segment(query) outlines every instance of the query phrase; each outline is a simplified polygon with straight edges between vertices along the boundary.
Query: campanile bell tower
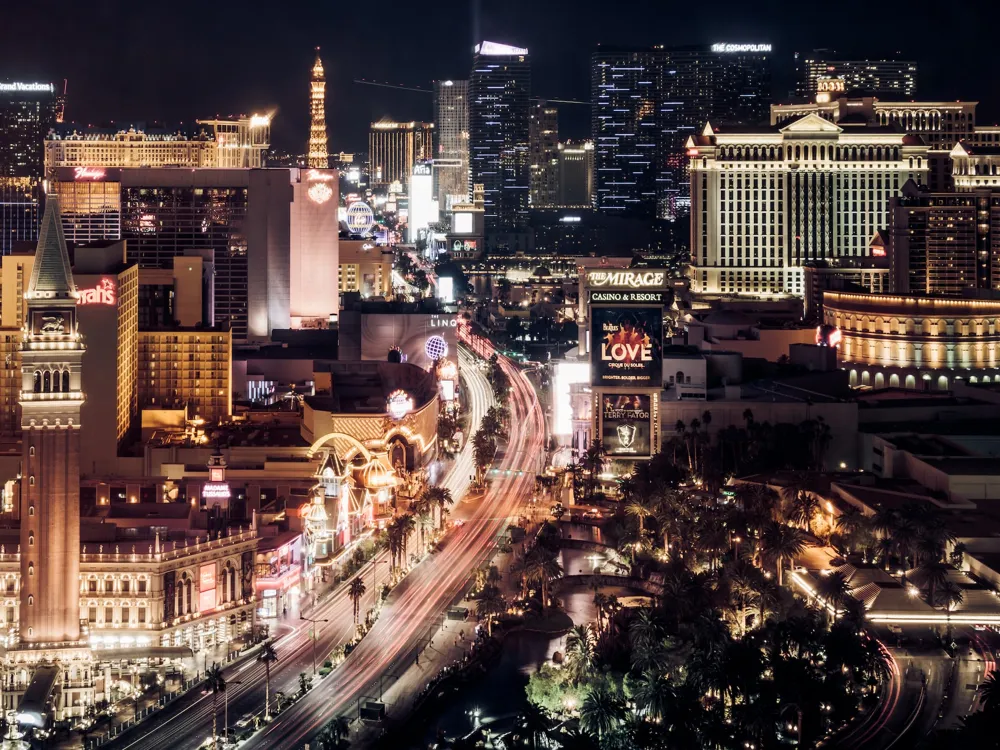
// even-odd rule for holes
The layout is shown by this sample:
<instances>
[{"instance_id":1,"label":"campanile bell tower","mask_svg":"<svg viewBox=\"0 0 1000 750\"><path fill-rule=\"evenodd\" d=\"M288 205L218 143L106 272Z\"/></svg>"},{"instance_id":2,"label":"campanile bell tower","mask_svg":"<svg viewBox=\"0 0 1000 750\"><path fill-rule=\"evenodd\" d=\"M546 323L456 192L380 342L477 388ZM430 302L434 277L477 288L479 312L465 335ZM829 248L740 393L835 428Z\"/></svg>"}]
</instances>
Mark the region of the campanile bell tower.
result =
<instances>
[{"instance_id":1,"label":"campanile bell tower","mask_svg":"<svg viewBox=\"0 0 1000 750\"><path fill-rule=\"evenodd\" d=\"M21 408L23 437L20 548L20 641L22 648L69 647L80 643L80 538L79 491L80 415L84 397L81 388L81 364L84 348L77 326L77 296L59 214L58 196L48 196L32 272L25 295L27 310L21 346L22 368Z\"/></svg>"}]
</instances>

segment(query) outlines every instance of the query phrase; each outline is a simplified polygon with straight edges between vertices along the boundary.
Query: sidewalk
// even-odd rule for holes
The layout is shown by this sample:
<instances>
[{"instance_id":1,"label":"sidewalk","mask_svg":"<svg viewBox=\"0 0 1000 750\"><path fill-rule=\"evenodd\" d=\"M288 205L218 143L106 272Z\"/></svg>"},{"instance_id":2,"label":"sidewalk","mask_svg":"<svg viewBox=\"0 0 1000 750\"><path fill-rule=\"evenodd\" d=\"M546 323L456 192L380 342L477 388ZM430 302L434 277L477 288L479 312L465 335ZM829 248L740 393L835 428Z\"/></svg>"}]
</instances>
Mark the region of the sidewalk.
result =
<instances>
[{"instance_id":1,"label":"sidewalk","mask_svg":"<svg viewBox=\"0 0 1000 750\"><path fill-rule=\"evenodd\" d=\"M428 639L406 655L407 663L400 666L395 675L387 674L383 684L382 701L385 705L387 718L391 721L402 721L409 717L426 687L446 668L459 666L470 652L475 639L475 601L464 599L457 606L470 608L470 615L467 621L445 621L428 633ZM353 746L364 747L376 740L384 731L383 724L370 724L359 721L357 704L347 717L351 723L351 734L349 740ZM377 682L370 686L371 693L367 700L374 700L380 698L380 686Z\"/></svg>"}]
</instances>

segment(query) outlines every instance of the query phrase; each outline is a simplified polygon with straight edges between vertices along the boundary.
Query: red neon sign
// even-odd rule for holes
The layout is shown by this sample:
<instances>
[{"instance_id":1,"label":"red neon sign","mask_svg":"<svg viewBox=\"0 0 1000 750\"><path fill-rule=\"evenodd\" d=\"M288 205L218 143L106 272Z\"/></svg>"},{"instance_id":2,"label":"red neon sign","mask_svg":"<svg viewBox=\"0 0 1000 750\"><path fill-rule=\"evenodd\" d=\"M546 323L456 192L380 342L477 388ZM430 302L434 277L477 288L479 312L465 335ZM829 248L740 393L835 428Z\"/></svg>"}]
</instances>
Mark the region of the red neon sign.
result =
<instances>
[{"instance_id":1,"label":"red neon sign","mask_svg":"<svg viewBox=\"0 0 1000 750\"><path fill-rule=\"evenodd\" d=\"M92 167L77 167L74 171L74 179L81 180L81 179L100 180L104 178L106 174L105 170L103 169Z\"/></svg>"},{"instance_id":2,"label":"red neon sign","mask_svg":"<svg viewBox=\"0 0 1000 750\"><path fill-rule=\"evenodd\" d=\"M116 304L116 291L114 279L104 277L95 288L83 290L79 290L79 295L78 304L83 305L95 305L100 304L112 306Z\"/></svg>"}]
</instances>

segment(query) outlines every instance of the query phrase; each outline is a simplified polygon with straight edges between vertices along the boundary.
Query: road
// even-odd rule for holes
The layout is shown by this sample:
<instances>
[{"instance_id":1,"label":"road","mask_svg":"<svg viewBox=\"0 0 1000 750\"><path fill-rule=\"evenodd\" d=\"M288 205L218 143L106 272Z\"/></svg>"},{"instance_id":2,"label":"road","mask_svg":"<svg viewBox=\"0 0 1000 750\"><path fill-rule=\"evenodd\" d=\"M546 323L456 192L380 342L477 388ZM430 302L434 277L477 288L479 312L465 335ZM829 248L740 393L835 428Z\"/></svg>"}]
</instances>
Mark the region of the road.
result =
<instances>
[{"instance_id":1,"label":"road","mask_svg":"<svg viewBox=\"0 0 1000 750\"><path fill-rule=\"evenodd\" d=\"M473 568L490 555L499 535L531 494L539 461L544 455L544 425L540 407L531 383L510 361L503 359L501 364L513 384L509 404L512 414L509 446L490 489L473 510L465 524L454 533L442 550L419 566L394 590L374 628L330 679L325 680L244 746L250 750L267 748L286 749L300 748L328 722L338 715L356 715L358 700L366 696L378 696L379 677L409 665L413 653L427 629L464 590Z\"/></svg>"},{"instance_id":2,"label":"road","mask_svg":"<svg viewBox=\"0 0 1000 750\"><path fill-rule=\"evenodd\" d=\"M206 695L177 710L148 720L138 732L116 746L125 750L194 750L212 735L212 695ZM293 696L298 690L300 672L312 673L311 623L299 620L299 611L290 611L287 621L293 629L278 638L275 644L279 660L271 669L271 700L279 690ZM347 583L343 583L329 598L307 613L311 619L329 621L317 624L316 654L320 661L337 646L346 642L354 634L353 607L347 595ZM262 664L251 662L228 672L229 722L231 727L243 715L262 712L265 698L265 671ZM475 366L471 356L462 350L460 354L466 402L472 426L476 426L492 402L492 394L485 378ZM470 440L455 459L442 482L457 499L463 497L473 473L472 446ZM374 603L374 595L388 579L388 553L382 553L360 572L368 588L359 608L365 613ZM218 723L220 734L224 725L224 702L221 696L218 700ZM447 542L448 547L468 532L465 526L451 534L457 538ZM430 567L439 568L438 560L432 558L418 568ZM452 515L461 517L472 510L458 507ZM337 675L331 675L326 682L337 680ZM378 637L373 632L366 640Z\"/></svg>"}]
</instances>

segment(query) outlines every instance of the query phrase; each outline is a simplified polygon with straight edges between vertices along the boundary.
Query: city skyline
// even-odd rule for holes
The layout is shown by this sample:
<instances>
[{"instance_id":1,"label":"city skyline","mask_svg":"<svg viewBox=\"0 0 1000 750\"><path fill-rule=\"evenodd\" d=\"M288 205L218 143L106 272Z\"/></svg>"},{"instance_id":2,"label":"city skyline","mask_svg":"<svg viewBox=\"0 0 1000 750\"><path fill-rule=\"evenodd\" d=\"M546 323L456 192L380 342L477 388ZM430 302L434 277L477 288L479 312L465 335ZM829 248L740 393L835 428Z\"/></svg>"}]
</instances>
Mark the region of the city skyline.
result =
<instances>
[{"instance_id":1,"label":"city skyline","mask_svg":"<svg viewBox=\"0 0 1000 750\"><path fill-rule=\"evenodd\" d=\"M179 24L187 4L181 3L174 20L154 18L150 9L125 9L118 0L108 0L95 12L70 9L42 17L36 9L24 6L6 11L13 21L0 32L0 70L8 79L69 81L67 120L83 123L138 120L172 122L191 121L197 116L275 110L274 144L278 150L304 151L309 122L301 101L308 96L308 75L316 45L324 48L330 152L364 150L368 124L387 116L401 121L433 118L432 80L467 77L474 38L486 38L532 49L533 95L590 102L588 60L597 44L640 46L709 43L723 41L772 43L775 57L775 99L784 99L793 84L794 52L833 46L843 57L887 57L896 54L921 64L920 99L983 99L982 122L993 122L1000 114L1000 107L989 100L988 68L979 49L987 49L985 24L978 24L959 40L940 39L921 23L921 14L911 6L870 7L854 1L831 19L811 10L786 15L777 3L773 19L734 2L718 3L709 26L649 4L626 16L605 17L596 4L572 5L559 1L540 7L518 0L502 14L483 8L476 24L468 3L456 3L441 11L435 28L443 40L432 57L422 53L422 37L404 37L374 57L362 37L342 32L336 12L318 9L305 36L298 29L303 17L293 8L275 10L273 23L257 24L254 13L224 22L230 33L221 41L213 30L222 27L208 18L195 25ZM565 137L581 138L589 135L589 110L585 105L567 105L560 110L560 129ZM198 49L214 49L213 57L227 72L200 83L205 65L195 58L171 56L177 39ZM860 17L883 30L879 38L853 45L841 43ZM121 53L104 58L83 54L79 38L117 43ZM401 4L388 9L403 29L419 24L419 11ZM370 87L352 83L357 77L424 88L428 93ZM162 30L152 39L140 31L154 23ZM23 33L44 24L46 34ZM633 29L630 22L641 15L644 21Z\"/></svg>"}]
</instances>

